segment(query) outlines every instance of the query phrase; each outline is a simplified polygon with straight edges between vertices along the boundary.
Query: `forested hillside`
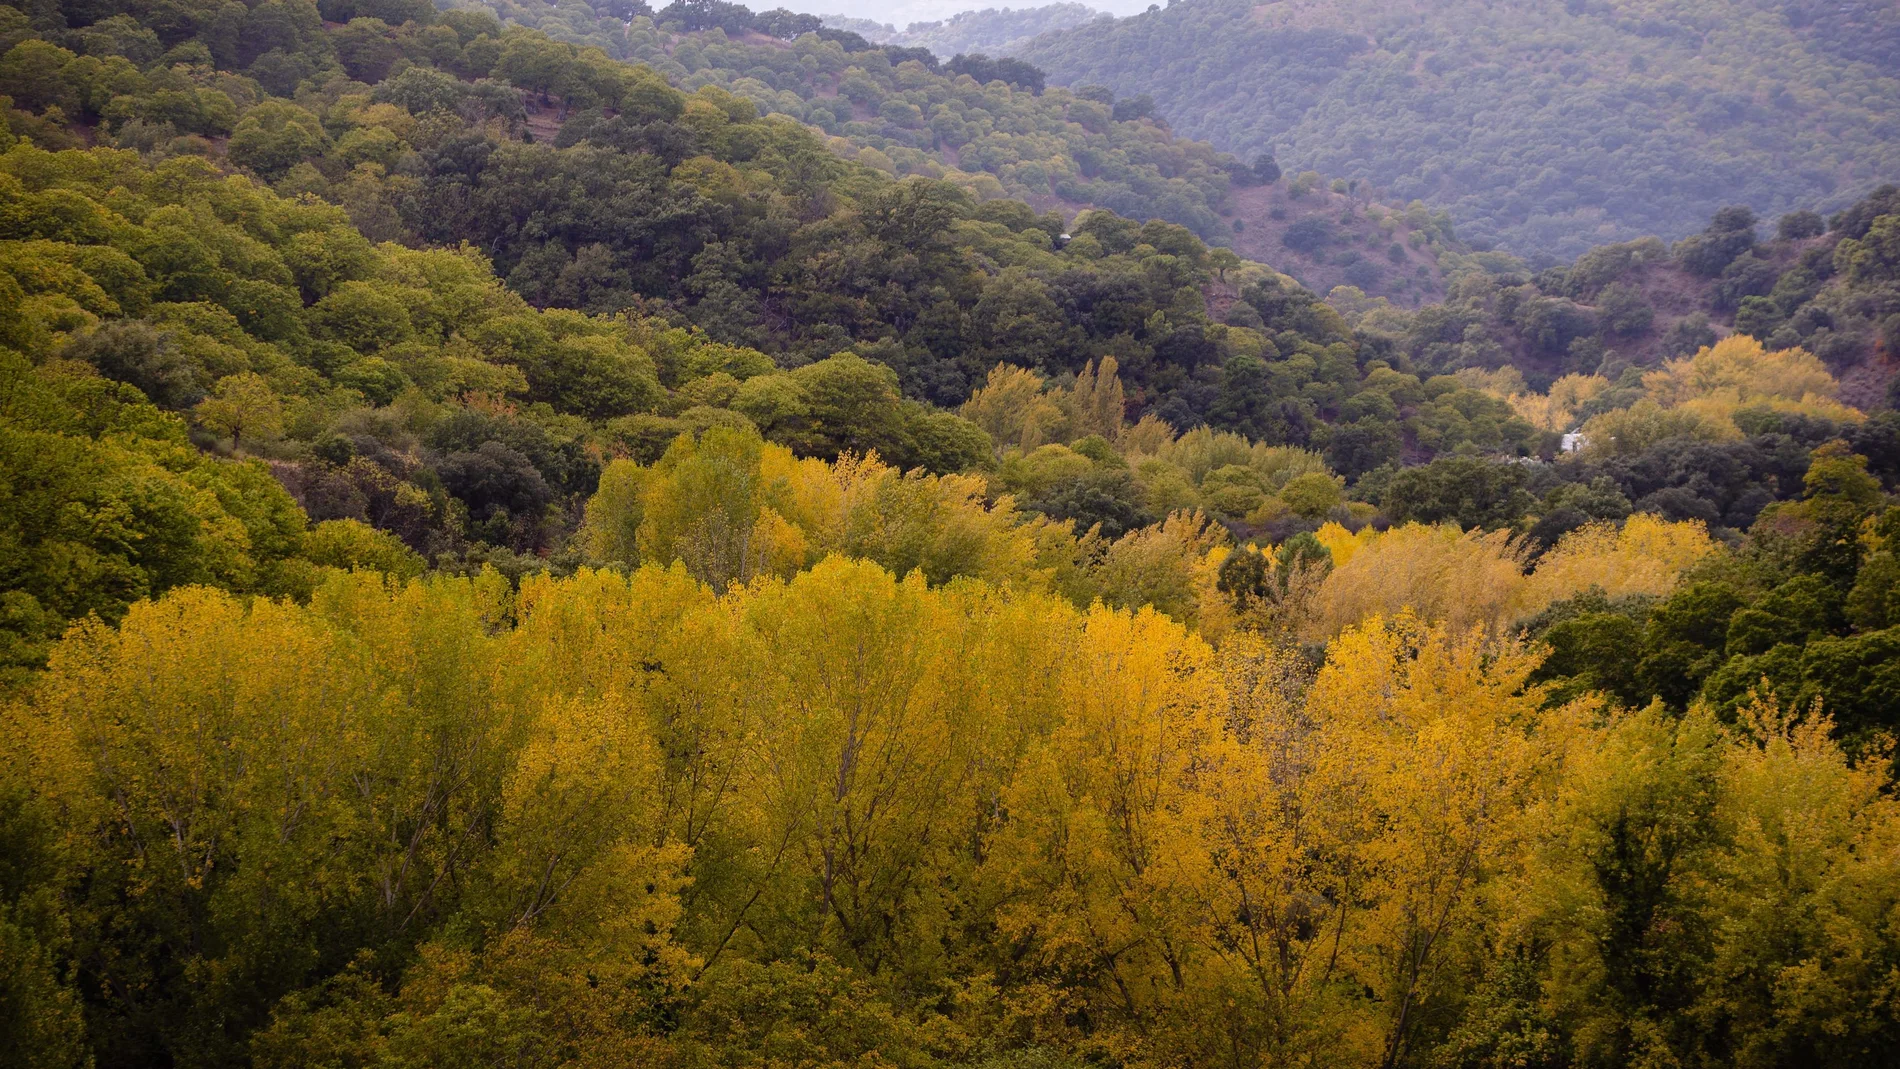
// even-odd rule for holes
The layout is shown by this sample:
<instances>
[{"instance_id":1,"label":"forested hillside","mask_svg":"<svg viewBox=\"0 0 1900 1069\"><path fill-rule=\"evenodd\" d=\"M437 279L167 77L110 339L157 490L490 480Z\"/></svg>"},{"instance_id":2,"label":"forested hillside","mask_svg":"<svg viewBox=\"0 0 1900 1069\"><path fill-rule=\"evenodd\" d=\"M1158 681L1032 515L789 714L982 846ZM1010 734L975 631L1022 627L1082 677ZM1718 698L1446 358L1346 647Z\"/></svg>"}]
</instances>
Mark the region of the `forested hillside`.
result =
<instances>
[{"instance_id":1,"label":"forested hillside","mask_svg":"<svg viewBox=\"0 0 1900 1069\"><path fill-rule=\"evenodd\" d=\"M1082 3L1057 3L1021 9L994 8L966 11L945 19L911 23L903 29L862 18L825 17L825 25L857 33L876 43L928 48L942 60L972 52L999 53L1047 31L1069 28L1103 15Z\"/></svg>"},{"instance_id":2,"label":"forested hillside","mask_svg":"<svg viewBox=\"0 0 1900 1069\"><path fill-rule=\"evenodd\" d=\"M1597 245L1655 235L1672 241L1693 231L1720 207L1742 203L1765 215L1842 208L1900 171L1900 11L1892 4L1790 4L1775 0L1492 2L1488 0L1183 0L1147 14L1055 32L1015 51L1062 85L1102 84L1125 96L1148 94L1179 131L1244 157L1273 151L1283 166L1372 181L1402 201L1416 198L1452 212L1465 239L1527 255L1568 260Z\"/></svg>"},{"instance_id":3,"label":"forested hillside","mask_svg":"<svg viewBox=\"0 0 1900 1069\"><path fill-rule=\"evenodd\" d=\"M1434 258L1447 299L1415 308L1341 286L1325 298L1168 220L1039 207L892 166L733 92L464 9L268 0L257 5L0 7L0 1044L0 1064L31 1069L545 1067L1018 1069L1717 1065L1887 1067L1900 1052L1900 818L1892 743L1900 708L1900 415L1890 410L1900 271L1900 192L1884 187L1831 218L1724 208L1685 240L1614 245L1538 273L1506 254L1462 252L1424 206L1392 214L1351 185L1254 166L1238 233L1316 273ZM802 32L759 53L914 80L929 66ZM1066 95L962 77L918 84L979 95L993 115ZM671 62L726 35L647 22ZM798 17L701 5L717 18Z\"/></svg>"},{"instance_id":4,"label":"forested hillside","mask_svg":"<svg viewBox=\"0 0 1900 1069\"><path fill-rule=\"evenodd\" d=\"M1146 96L1120 100L1101 86L1045 91L1041 72L975 55L928 52L922 41L874 46L854 33L820 29L817 19L782 11L754 12L738 4L676 5L623 22L574 0L562 6L495 0L486 6L508 23L542 30L555 38L646 63L686 90L712 85L751 101L764 113L786 115L826 132L833 151L891 175L942 178L985 200L1008 195L1044 211L1104 207L1135 218L1157 217L1188 226L1204 238L1282 267L1322 294L1341 282L1411 305L1443 294L1442 252L1463 250L1447 218L1384 204L1355 182L1351 199L1329 196L1331 182L1312 172L1276 188L1278 165L1239 160L1174 135ZM1282 245L1280 232L1315 215L1322 241ZM1032 12L982 12L977 24L1011 26ZM532 117L551 135L565 109Z\"/></svg>"},{"instance_id":5,"label":"forested hillside","mask_svg":"<svg viewBox=\"0 0 1900 1069\"><path fill-rule=\"evenodd\" d=\"M1800 348L1816 355L1840 383L1843 398L1866 408L1891 403L1900 333L1900 255L1883 220L1900 207L1900 188L1883 186L1867 199L1826 221L1813 212L1789 213L1768 229L1740 205L1722 210L1703 229L1671 247L1654 238L1599 247L1568 265L1533 273L1521 263L1492 254L1447 256L1454 279L1444 302L1410 311L1339 290L1328 299L1365 335L1386 335L1423 367L1509 369L1539 386L1567 373L1632 373L1693 352L1729 334L1749 335L1774 350Z\"/></svg>"},{"instance_id":6,"label":"forested hillside","mask_svg":"<svg viewBox=\"0 0 1900 1069\"><path fill-rule=\"evenodd\" d=\"M984 199L1005 195L1034 202L1038 208L1100 206L1137 218L1160 217L1210 237L1222 228L1217 214L1232 183L1254 181L1250 167L1203 144L1175 137L1143 107L1117 109L1113 93L1045 92L1040 73L1016 63L934 56L928 49L874 45L853 33L823 30L816 18L780 11L756 13L734 3L675 4L656 13L644 8L626 25L605 6L598 13L576 0L562 7L494 0L486 6L509 23L539 29L560 40L603 48L610 56L645 63L688 92L711 85L750 101L764 113L788 116L835 137L834 147L889 175L920 175L952 181Z\"/></svg>"}]
</instances>

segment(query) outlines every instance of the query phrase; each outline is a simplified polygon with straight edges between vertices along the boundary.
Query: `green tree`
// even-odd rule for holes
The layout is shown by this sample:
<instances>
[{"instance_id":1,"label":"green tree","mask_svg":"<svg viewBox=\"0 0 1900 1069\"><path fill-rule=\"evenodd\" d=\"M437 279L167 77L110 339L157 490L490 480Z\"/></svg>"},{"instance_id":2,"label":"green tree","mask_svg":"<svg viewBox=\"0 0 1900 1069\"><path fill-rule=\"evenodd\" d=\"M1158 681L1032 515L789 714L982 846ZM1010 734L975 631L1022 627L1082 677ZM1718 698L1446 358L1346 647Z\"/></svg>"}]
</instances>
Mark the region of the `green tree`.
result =
<instances>
[{"instance_id":1,"label":"green tree","mask_svg":"<svg viewBox=\"0 0 1900 1069\"><path fill-rule=\"evenodd\" d=\"M232 161L255 171L269 179L276 180L296 164L324 152L329 145L329 138L318 118L297 105L282 100L265 100L246 112L231 135L228 150Z\"/></svg>"},{"instance_id":2,"label":"green tree","mask_svg":"<svg viewBox=\"0 0 1900 1069\"><path fill-rule=\"evenodd\" d=\"M216 435L231 438L233 452L239 450L244 435L267 441L280 435L284 429L282 405L267 381L255 373L246 372L219 379L209 397L199 403L194 410L199 423Z\"/></svg>"}]
</instances>

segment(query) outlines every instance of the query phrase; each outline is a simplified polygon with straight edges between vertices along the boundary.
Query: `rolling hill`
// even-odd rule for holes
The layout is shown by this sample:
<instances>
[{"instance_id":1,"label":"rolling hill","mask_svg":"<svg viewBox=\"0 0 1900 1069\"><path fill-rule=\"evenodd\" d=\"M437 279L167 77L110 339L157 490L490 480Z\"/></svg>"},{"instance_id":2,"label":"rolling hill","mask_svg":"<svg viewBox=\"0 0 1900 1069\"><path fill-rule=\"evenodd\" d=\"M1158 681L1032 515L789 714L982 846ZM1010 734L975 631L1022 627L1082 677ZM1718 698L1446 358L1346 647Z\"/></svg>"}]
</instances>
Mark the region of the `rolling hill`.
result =
<instances>
[{"instance_id":1,"label":"rolling hill","mask_svg":"<svg viewBox=\"0 0 1900 1069\"><path fill-rule=\"evenodd\" d=\"M912 29L879 46L854 30L863 20L843 20L812 34L816 20L724 4L703 11L677 6L635 13L623 22L604 0L596 8L578 0L555 5L519 0L471 0L468 7L574 45L598 47L610 57L647 63L684 91L714 86L744 98L765 113L789 116L824 132L834 152L895 176L943 177L982 198L1012 197L1071 218L1082 209L1102 207L1136 218L1159 218L1189 227L1204 238L1289 271L1322 294L1343 283L1408 306L1435 299L1444 292L1440 253L1461 250L1447 219L1384 202L1363 183L1338 183L1352 195L1335 194L1317 173L1273 185L1247 162L1175 133L1149 97L1120 98L1100 85L1039 91L1032 81L1016 85L944 50L988 39L1019 37L1054 18L1089 17L1082 4L970 13L939 25ZM558 137L560 113L529 104L539 136ZM1309 241L1281 242L1284 230L1311 217ZM1395 241L1406 250L1395 260L1389 250Z\"/></svg>"},{"instance_id":2,"label":"rolling hill","mask_svg":"<svg viewBox=\"0 0 1900 1069\"><path fill-rule=\"evenodd\" d=\"M1753 0L1535 0L1507 4L1484 0L1184 0L1127 19L1101 20L1041 36L1013 53L1046 70L1052 84L1102 84L1123 95L1149 95L1178 131L1245 158L1271 150L1285 167L1369 180L1397 197L1449 209L1467 239L1550 261L1573 258L1593 246L1654 234L1673 241L1695 230L1719 207L1743 203L1766 217L1797 209L1838 210L1900 172L1900 14L1893 5L1841 5Z\"/></svg>"}]
</instances>

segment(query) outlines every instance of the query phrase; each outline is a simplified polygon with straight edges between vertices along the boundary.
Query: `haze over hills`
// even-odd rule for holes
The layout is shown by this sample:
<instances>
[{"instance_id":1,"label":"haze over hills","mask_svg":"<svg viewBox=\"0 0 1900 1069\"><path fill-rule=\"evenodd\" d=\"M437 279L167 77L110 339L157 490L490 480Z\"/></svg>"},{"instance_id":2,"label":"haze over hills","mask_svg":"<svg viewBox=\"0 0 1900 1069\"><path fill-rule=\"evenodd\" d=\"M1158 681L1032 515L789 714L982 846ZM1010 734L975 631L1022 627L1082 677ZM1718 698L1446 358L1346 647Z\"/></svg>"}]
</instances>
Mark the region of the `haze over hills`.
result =
<instances>
[{"instance_id":1,"label":"haze over hills","mask_svg":"<svg viewBox=\"0 0 1900 1069\"><path fill-rule=\"evenodd\" d=\"M801 13L861 19L901 31L912 24L951 20L992 5L974 5L968 0L894 0L886 4L871 0L790 0L783 6ZM1089 0L1086 6L1098 12L1114 15L1132 15L1144 10L1149 5L1139 0ZM1048 6L1071 7L1072 0L1049 5L1029 0L1014 6L1018 12L1027 12ZM995 5L1006 11L1010 7Z\"/></svg>"},{"instance_id":2,"label":"haze over hills","mask_svg":"<svg viewBox=\"0 0 1900 1069\"><path fill-rule=\"evenodd\" d=\"M1101 11L1080 3L1061 3L1017 10L1008 8L964 11L944 19L912 22L903 27L870 19L844 16L825 16L825 25L857 32L876 43L928 48L941 59L950 60L955 54L974 52L1001 53L1024 44L1041 33L1068 28L1106 15Z\"/></svg>"},{"instance_id":3,"label":"haze over hills","mask_svg":"<svg viewBox=\"0 0 1900 1069\"><path fill-rule=\"evenodd\" d=\"M1527 255L1568 259L1598 244L1655 234L1671 240L1691 232L1723 204L1747 204L1767 217L1798 208L1837 210L1900 172L1900 6L1880 4L1791 4L1768 0L1530 0L1508 3L1485 0L1181 0L1160 10L1051 33L1017 50L1059 84L1103 84L1124 95L1147 94L1178 131L1244 157L1271 150L1284 166L1370 180L1401 201L1417 198L1452 211L1465 238Z\"/></svg>"},{"instance_id":4,"label":"haze over hills","mask_svg":"<svg viewBox=\"0 0 1900 1069\"><path fill-rule=\"evenodd\" d=\"M1882 185L1831 216L1722 206L1673 243L1642 236L1545 267L1460 244L1445 208L1385 203L1370 182L1228 154L1174 132L1149 95L1053 85L1026 60L873 43L804 14L709 0L484 0L0 0L0 1065L7 1069L1614 1069L1891 1069L1900 1046L1900 358L1900 186ZM1860 27L1840 53L1879 59L1881 25L1827 6L1803 30ZM980 11L957 32L1022 20Z\"/></svg>"}]
</instances>

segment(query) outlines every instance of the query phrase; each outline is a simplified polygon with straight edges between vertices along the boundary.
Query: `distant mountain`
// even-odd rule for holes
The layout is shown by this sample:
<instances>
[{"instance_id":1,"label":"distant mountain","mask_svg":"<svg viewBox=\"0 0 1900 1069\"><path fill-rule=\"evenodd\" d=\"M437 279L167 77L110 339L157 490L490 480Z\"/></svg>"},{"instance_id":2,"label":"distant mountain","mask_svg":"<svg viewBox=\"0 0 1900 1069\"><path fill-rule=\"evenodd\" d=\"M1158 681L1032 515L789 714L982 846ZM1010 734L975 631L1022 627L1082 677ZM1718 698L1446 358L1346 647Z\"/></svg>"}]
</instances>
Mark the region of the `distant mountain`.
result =
<instances>
[{"instance_id":1,"label":"distant mountain","mask_svg":"<svg viewBox=\"0 0 1900 1069\"><path fill-rule=\"evenodd\" d=\"M817 27L815 17L753 11L737 3L676 4L622 21L606 0L597 8L576 0L558 6L511 0L471 2L504 20L577 45L595 45L614 58L645 63L686 92L712 86L746 99L764 113L786 115L824 131L834 151L894 176L922 175L950 180L986 200L1009 195L1032 203L1040 210L1104 207L1138 219L1160 218L1212 236L1225 226L1218 215L1237 172L1245 182L1251 167L1196 140L1174 136L1145 106L1118 109L1110 93L1042 92L1041 73L1023 64L974 61L943 63L925 48L872 44L856 32Z\"/></svg>"},{"instance_id":2,"label":"distant mountain","mask_svg":"<svg viewBox=\"0 0 1900 1069\"><path fill-rule=\"evenodd\" d=\"M899 33L893 24L879 22L874 19L837 14L826 14L820 16L823 25L828 28L858 34L873 44L883 44Z\"/></svg>"},{"instance_id":3,"label":"distant mountain","mask_svg":"<svg viewBox=\"0 0 1900 1069\"><path fill-rule=\"evenodd\" d=\"M829 26L833 20L856 19L889 26L894 33L911 24L932 21L947 21L972 11L981 5L965 0L783 0L784 5L793 11L814 13L826 19ZM1151 0L1086 0L1088 6L1097 12L1117 16L1135 15L1150 6ZM1066 6L1054 0L1028 0L1028 6L1018 8L1019 12L1042 6Z\"/></svg>"},{"instance_id":4,"label":"distant mountain","mask_svg":"<svg viewBox=\"0 0 1900 1069\"><path fill-rule=\"evenodd\" d=\"M911 23L903 31L871 19L824 15L825 26L855 32L876 43L927 48L943 60L962 53L1007 51L1025 46L1030 39L1047 32L1070 28L1107 15L1082 3L1057 3L1039 7L1019 9L1004 8L962 12L947 19Z\"/></svg>"},{"instance_id":5,"label":"distant mountain","mask_svg":"<svg viewBox=\"0 0 1900 1069\"><path fill-rule=\"evenodd\" d=\"M1442 298L1446 277L1440 254L1464 252L1446 217L1382 202L1366 183L1334 182L1312 173L1267 182L1254 165L1172 132L1147 96L1119 99L1100 85L1037 92L1042 72L1026 67L1007 70L971 57L945 63L917 44L871 42L890 26L840 18L812 34L813 16L754 11L735 3L673 6L623 19L607 0L597 9L577 0L558 5L512 0L469 0L469 5L575 45L599 47L613 58L646 62L680 88L717 87L749 100L763 112L789 116L824 130L834 151L892 175L942 177L987 200L1006 195L1070 217L1083 208L1104 207L1137 219L1158 218L1188 226L1203 238L1284 269L1321 294L1343 284L1408 307ZM1007 34L1042 19L1094 16L1089 7L1072 3L1028 10L975 12L929 32L988 24ZM561 128L549 114L539 134L556 138ZM1029 84L984 85L1013 72Z\"/></svg>"},{"instance_id":6,"label":"distant mountain","mask_svg":"<svg viewBox=\"0 0 1900 1069\"><path fill-rule=\"evenodd\" d=\"M1368 180L1396 196L1450 209L1464 238L1541 259L1569 259L1596 245L1654 234L1673 239L1688 235L1724 204L1745 204L1767 217L1795 209L1836 210L1900 173L1900 6L1776 0L1518 0L1509 4L1485 0L1182 0L1128 19L1094 21L1044 35L1011 51L1047 71L1051 84L1102 84L1125 96L1147 94L1176 130L1246 158L1271 150L1285 166Z\"/></svg>"}]
</instances>

